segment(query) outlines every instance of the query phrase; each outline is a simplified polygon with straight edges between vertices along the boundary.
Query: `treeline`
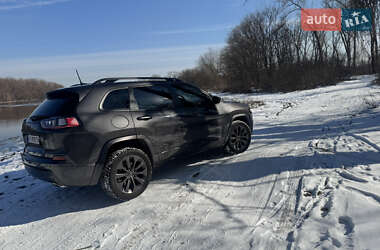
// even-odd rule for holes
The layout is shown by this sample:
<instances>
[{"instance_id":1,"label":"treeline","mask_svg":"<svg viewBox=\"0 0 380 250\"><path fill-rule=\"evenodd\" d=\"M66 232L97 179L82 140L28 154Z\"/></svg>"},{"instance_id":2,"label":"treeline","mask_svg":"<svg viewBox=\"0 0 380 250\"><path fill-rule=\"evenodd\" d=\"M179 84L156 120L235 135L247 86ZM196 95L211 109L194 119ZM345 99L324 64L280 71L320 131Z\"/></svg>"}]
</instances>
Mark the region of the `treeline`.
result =
<instances>
[{"instance_id":1,"label":"treeline","mask_svg":"<svg viewBox=\"0 0 380 250\"><path fill-rule=\"evenodd\" d=\"M44 81L45 80L31 79L24 79L4 78L0 78L0 103L18 102L22 102L35 101L43 100L46 92L59 88L62 88L63 86L56 83Z\"/></svg>"},{"instance_id":2,"label":"treeline","mask_svg":"<svg viewBox=\"0 0 380 250\"><path fill-rule=\"evenodd\" d=\"M300 9L308 6L308 0L280 0L278 5L256 12L248 16L229 34L226 45L221 51L211 50L201 56L196 67L182 71L175 75L183 80L195 83L205 89L220 91L249 92L253 89L272 92L277 91L291 91L312 88L333 83L355 74L366 74L380 72L378 35L380 27L379 16L379 9L380 5L378 0L323 0L320 7L331 8L372 8L372 31L325 31L302 31L300 21Z\"/></svg>"}]
</instances>

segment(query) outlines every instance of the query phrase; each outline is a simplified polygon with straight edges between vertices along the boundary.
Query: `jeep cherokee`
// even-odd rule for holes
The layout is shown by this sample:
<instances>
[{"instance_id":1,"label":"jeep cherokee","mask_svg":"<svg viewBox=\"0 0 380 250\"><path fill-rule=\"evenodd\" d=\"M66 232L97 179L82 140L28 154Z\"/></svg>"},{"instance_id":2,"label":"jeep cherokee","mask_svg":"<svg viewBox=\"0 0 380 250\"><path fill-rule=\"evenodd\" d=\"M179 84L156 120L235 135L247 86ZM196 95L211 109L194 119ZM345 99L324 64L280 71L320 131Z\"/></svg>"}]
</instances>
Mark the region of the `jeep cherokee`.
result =
<instances>
[{"instance_id":1,"label":"jeep cherokee","mask_svg":"<svg viewBox=\"0 0 380 250\"><path fill-rule=\"evenodd\" d=\"M250 108L246 104L222 102L220 97L213 96L198 88L174 78L129 77L99 79L92 84L80 84L46 93L46 98L23 123L22 130L25 146L22 157L26 170L34 177L62 186L84 186L100 184L106 193L115 199L128 200L136 197L145 190L152 176L152 169L166 160L185 154L191 154L215 148L222 148L230 154L237 154L246 150L250 144L253 124Z\"/></svg>"}]
</instances>

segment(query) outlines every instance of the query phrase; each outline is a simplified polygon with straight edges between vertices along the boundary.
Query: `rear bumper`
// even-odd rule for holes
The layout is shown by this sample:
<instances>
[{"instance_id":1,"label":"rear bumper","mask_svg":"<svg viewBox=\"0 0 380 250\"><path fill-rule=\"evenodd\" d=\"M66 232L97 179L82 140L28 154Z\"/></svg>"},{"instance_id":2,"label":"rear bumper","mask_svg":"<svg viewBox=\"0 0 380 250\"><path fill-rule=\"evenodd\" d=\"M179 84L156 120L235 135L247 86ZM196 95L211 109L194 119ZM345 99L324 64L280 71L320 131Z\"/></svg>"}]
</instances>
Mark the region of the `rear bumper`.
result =
<instances>
[{"instance_id":1,"label":"rear bumper","mask_svg":"<svg viewBox=\"0 0 380 250\"><path fill-rule=\"evenodd\" d=\"M23 162L28 173L34 177L45 181L54 183L58 185L65 186L87 186L92 185L92 176L94 169L94 165L74 165L64 162L54 161L50 159L32 156L24 153L21 154Z\"/></svg>"}]
</instances>

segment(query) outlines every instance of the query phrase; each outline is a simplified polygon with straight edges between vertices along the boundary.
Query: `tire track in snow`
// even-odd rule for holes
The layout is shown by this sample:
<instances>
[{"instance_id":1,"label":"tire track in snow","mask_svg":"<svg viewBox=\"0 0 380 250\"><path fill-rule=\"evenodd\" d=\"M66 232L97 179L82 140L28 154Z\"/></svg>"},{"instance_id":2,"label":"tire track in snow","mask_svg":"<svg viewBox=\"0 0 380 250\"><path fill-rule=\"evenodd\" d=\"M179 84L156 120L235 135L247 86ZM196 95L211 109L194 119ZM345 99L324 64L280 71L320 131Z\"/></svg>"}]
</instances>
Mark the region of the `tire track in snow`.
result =
<instances>
[{"instance_id":1,"label":"tire track in snow","mask_svg":"<svg viewBox=\"0 0 380 250\"><path fill-rule=\"evenodd\" d=\"M290 169L285 172L281 170L281 166L278 166L278 171L275 175L274 180L268 195L267 194L266 202L264 206L266 209L262 211L258 218L254 228L251 233L255 236L250 240L250 248L253 249L260 245L260 247L270 248L274 247L273 243L276 242L280 244L281 240L292 241L292 231L291 230L294 224L297 206L297 200L299 201L300 184L305 172L298 169L309 163L303 159L294 162L290 167ZM260 229L257 233L262 235L263 231L259 228L266 225L264 224L273 224L273 229L267 228L267 230L271 230L276 236L275 239L261 239L259 243L255 243L257 235L255 235L255 230ZM303 147L296 145L293 149L281 155L282 156L286 155L287 156L299 153L299 149L303 150ZM268 205L274 198L274 196L281 199L273 208L268 209Z\"/></svg>"},{"instance_id":2,"label":"tire track in snow","mask_svg":"<svg viewBox=\"0 0 380 250\"><path fill-rule=\"evenodd\" d=\"M142 231L149 231L150 235L155 232L157 240L156 240L149 245L144 245L144 247L150 247L161 245L166 245L171 248L178 243L177 238L181 236L177 232L184 227L188 228L187 230L203 225L208 216L200 217L196 218L197 223L195 223L194 218L191 214L194 209L193 202L199 200L199 196L204 199L210 201L215 204L228 214L229 208L222 203L211 197L207 196L207 193L213 193L214 187L212 184L206 185L196 181L197 178L205 177L208 175L214 175L218 173L214 171L216 170L219 161L222 164L234 162L237 158L231 159L213 160L203 164L191 168L187 174L179 173L180 181L176 184L180 187L171 195L169 200L178 200L178 197L181 197L180 202L176 202L175 205L168 208L157 208L158 211L167 211L144 223L137 226L140 228L146 228L153 224L157 224L157 227ZM168 220L172 221L179 217L177 213L185 214L189 213L189 216L185 216L183 220L179 224L174 222L166 230L166 232L161 231L159 226L160 222ZM128 240L127 244L128 248L137 248L141 247L141 241L144 236L131 240L134 234L133 232L126 240ZM240 224L244 223L244 222L236 218L231 217L229 218ZM207 214L213 213L212 210L207 210ZM180 241L187 245L187 241ZM196 175L194 178L194 171Z\"/></svg>"},{"instance_id":3,"label":"tire track in snow","mask_svg":"<svg viewBox=\"0 0 380 250\"><path fill-rule=\"evenodd\" d=\"M273 180L273 183L269 192L266 198L266 201L260 214L256 221L255 226L259 225L264 214L265 213L268 206L270 200L271 200L275 186L276 186L278 178L278 174L276 174Z\"/></svg>"},{"instance_id":4,"label":"tire track in snow","mask_svg":"<svg viewBox=\"0 0 380 250\"><path fill-rule=\"evenodd\" d=\"M357 192L365 196L366 197L371 199L376 202L380 205L380 196L376 194L366 191L350 186L346 186L347 189Z\"/></svg>"},{"instance_id":5,"label":"tire track in snow","mask_svg":"<svg viewBox=\"0 0 380 250\"><path fill-rule=\"evenodd\" d=\"M368 145L369 145L374 149L379 152L380 152L380 147L376 144L372 142L368 139L362 136L355 134L351 133L347 133L347 135L348 135L367 144Z\"/></svg>"},{"instance_id":6,"label":"tire track in snow","mask_svg":"<svg viewBox=\"0 0 380 250\"><path fill-rule=\"evenodd\" d=\"M312 152L316 151L320 153L313 154L318 157L312 157L316 160L315 164L319 164L323 160L322 155L331 153L337 156L341 149L347 148L350 152L357 148L361 148L365 145L356 142L359 141L363 142L367 145L378 151L378 146L367 140L361 140L361 138L349 133L347 128L341 135L331 137L327 135L324 136L320 139L315 140L308 144ZM333 188L320 198L313 200L313 205L305 210L309 212L304 216L303 222L310 212L314 209L319 208L321 211L321 218L326 217L332 208L333 204L333 193L336 188ZM345 215L341 215L335 219L343 226L345 239L343 244L347 248L354 248L353 235L355 226L351 218ZM337 175L333 178L339 178L340 177L350 181L361 183L368 183L368 181L351 173L346 168L341 170L335 170ZM321 236L321 242L327 240L331 240L333 245L339 248L343 246L339 240L331 235L327 229L326 234ZM378 195L351 187L347 187L348 189L355 190L379 203L380 203L380 198ZM327 164L333 164L331 165L326 165L327 168L332 167L340 167L342 159L334 158L334 160ZM294 238L295 240L294 233L291 232L288 236L289 243L287 249L292 249ZM349 158L353 161L357 161L356 157L348 155L341 155L345 158ZM324 145L324 140L331 140L332 143L330 148L329 142ZM303 225L302 221L297 223L299 228ZM326 178L325 186L326 188L329 178ZM356 145L351 146L352 142Z\"/></svg>"},{"instance_id":7,"label":"tire track in snow","mask_svg":"<svg viewBox=\"0 0 380 250\"><path fill-rule=\"evenodd\" d=\"M288 174L287 185L287 192L285 205L281 210L281 215L279 219L279 226L278 231L283 231L281 232L288 231L286 232L287 234L292 225L293 215L295 213L296 197L296 189L297 191L296 185L299 181L297 177L297 175L296 171L293 171L289 172L288 170L287 176Z\"/></svg>"}]
</instances>

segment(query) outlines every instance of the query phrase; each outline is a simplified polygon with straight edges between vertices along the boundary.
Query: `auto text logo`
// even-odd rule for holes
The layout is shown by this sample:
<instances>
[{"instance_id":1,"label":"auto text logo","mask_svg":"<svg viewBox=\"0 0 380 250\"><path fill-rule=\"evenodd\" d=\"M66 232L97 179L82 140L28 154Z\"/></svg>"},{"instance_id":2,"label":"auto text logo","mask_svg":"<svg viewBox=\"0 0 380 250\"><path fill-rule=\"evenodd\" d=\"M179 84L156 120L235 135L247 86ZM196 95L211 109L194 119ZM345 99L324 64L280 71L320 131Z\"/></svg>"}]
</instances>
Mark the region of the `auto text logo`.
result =
<instances>
[{"instance_id":1,"label":"auto text logo","mask_svg":"<svg viewBox=\"0 0 380 250\"><path fill-rule=\"evenodd\" d=\"M372 20L371 9L344 9L322 8L320 9L301 9L301 26L303 30L308 31L372 31Z\"/></svg>"}]
</instances>

